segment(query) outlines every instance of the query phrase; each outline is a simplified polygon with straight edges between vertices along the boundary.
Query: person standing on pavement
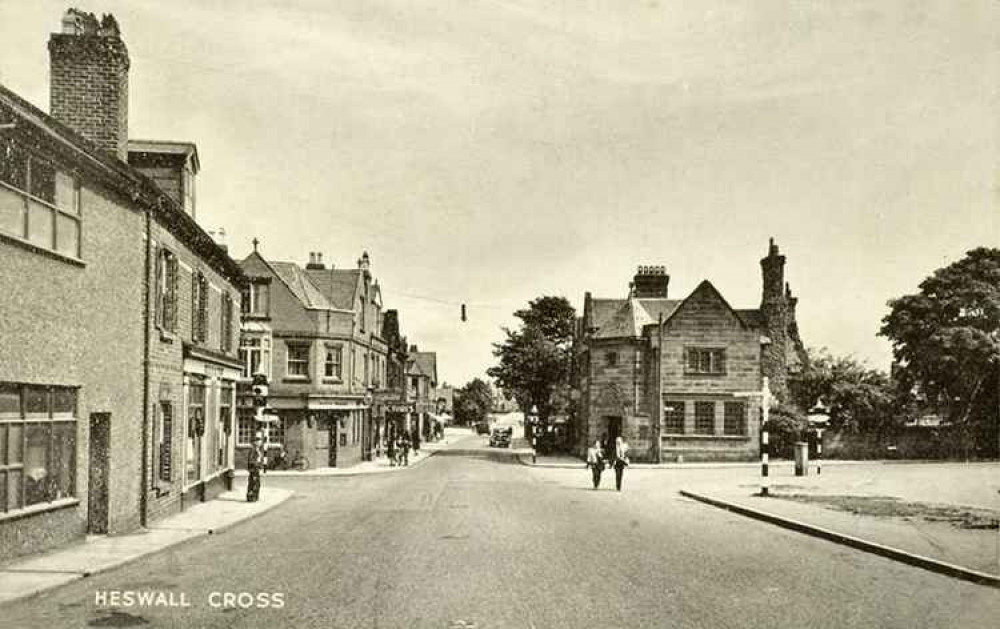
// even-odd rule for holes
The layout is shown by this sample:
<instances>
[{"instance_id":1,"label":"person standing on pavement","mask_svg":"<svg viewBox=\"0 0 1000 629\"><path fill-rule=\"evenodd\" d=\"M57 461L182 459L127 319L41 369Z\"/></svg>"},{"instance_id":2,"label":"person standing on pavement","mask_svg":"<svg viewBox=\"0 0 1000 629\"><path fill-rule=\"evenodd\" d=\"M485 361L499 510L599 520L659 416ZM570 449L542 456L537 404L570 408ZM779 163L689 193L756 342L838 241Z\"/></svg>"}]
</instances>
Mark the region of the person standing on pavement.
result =
<instances>
[{"instance_id":1,"label":"person standing on pavement","mask_svg":"<svg viewBox=\"0 0 1000 629\"><path fill-rule=\"evenodd\" d=\"M410 441L405 432L401 436L397 446L401 460L401 466L408 466L408 458L410 447Z\"/></svg>"},{"instance_id":2,"label":"person standing on pavement","mask_svg":"<svg viewBox=\"0 0 1000 629\"><path fill-rule=\"evenodd\" d=\"M595 490L599 488L602 473L604 469L604 456L600 441L598 439L593 446L587 450L587 465L591 468L593 485Z\"/></svg>"},{"instance_id":3,"label":"person standing on pavement","mask_svg":"<svg viewBox=\"0 0 1000 629\"><path fill-rule=\"evenodd\" d=\"M628 451L629 447L622 437L617 437L612 455L612 465L615 471L615 476L616 490L621 492L624 470L629 464Z\"/></svg>"},{"instance_id":4,"label":"person standing on pavement","mask_svg":"<svg viewBox=\"0 0 1000 629\"><path fill-rule=\"evenodd\" d=\"M260 476L266 465L266 457L263 445L263 439L261 435L257 434L249 451L247 465L248 471L247 502L256 502L259 498L261 483Z\"/></svg>"},{"instance_id":5,"label":"person standing on pavement","mask_svg":"<svg viewBox=\"0 0 1000 629\"><path fill-rule=\"evenodd\" d=\"M396 436L393 430L389 430L387 437L387 455L391 467L395 467L397 459Z\"/></svg>"}]
</instances>

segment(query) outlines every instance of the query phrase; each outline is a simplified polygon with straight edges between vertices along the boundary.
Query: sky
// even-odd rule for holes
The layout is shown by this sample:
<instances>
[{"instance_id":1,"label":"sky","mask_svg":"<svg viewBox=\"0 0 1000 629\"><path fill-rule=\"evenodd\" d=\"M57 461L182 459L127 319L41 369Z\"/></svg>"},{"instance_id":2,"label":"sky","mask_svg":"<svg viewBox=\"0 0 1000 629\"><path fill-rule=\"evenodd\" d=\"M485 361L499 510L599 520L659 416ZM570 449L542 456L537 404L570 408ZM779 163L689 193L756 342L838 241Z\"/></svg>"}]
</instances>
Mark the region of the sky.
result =
<instances>
[{"instance_id":1,"label":"sky","mask_svg":"<svg viewBox=\"0 0 1000 629\"><path fill-rule=\"evenodd\" d=\"M484 373L514 311L540 295L563 295L580 310L584 295L624 298L637 265L665 265L672 297L682 298L708 278L736 309L760 306L760 265L771 236L787 257L786 276L799 300L798 324L805 344L887 369L892 356L888 340L876 336L888 299L915 292L921 279L978 246L999 246L997 4L993 2L810 1L694 2L607 0L279 0L241 2L76 0L72 7L116 16L130 53L130 138L195 141L201 157L197 219L207 229L225 228L231 256L244 258L256 236L265 258L306 263L312 250L340 268L353 268L367 250L387 308L399 309L404 334L423 351L437 351L440 378L458 386ZM0 83L48 110L48 33L58 31L67 2L0 0Z\"/></svg>"}]
</instances>

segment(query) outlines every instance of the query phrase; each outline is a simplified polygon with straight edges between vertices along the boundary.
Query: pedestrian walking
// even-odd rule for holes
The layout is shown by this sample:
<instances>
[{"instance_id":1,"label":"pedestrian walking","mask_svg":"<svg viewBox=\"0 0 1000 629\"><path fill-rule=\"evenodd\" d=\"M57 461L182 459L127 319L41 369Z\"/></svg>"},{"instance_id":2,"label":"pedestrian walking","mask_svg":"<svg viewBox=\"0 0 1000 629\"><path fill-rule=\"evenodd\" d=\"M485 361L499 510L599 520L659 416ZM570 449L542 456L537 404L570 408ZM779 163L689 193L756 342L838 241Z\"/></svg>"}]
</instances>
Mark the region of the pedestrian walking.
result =
<instances>
[{"instance_id":1,"label":"pedestrian walking","mask_svg":"<svg viewBox=\"0 0 1000 629\"><path fill-rule=\"evenodd\" d=\"M256 502L259 498L261 483L260 477L266 465L266 455L263 446L263 437L258 433L254 438L251 448L248 454L247 466L248 470L247 502Z\"/></svg>"},{"instance_id":2,"label":"pedestrian walking","mask_svg":"<svg viewBox=\"0 0 1000 629\"><path fill-rule=\"evenodd\" d=\"M612 457L612 465L615 471L615 476L616 490L621 492L624 470L629 464L628 452L629 446L620 435L616 440L614 450Z\"/></svg>"},{"instance_id":3,"label":"pedestrian walking","mask_svg":"<svg viewBox=\"0 0 1000 629\"><path fill-rule=\"evenodd\" d=\"M397 463L397 455L396 440L395 435L390 432L390 433L387 439L387 454L391 467L395 467Z\"/></svg>"},{"instance_id":4,"label":"pedestrian walking","mask_svg":"<svg viewBox=\"0 0 1000 629\"><path fill-rule=\"evenodd\" d=\"M587 456L587 465L591 468L593 485L595 490L599 488L601 478L604 468L604 456L599 439L592 447L588 449Z\"/></svg>"},{"instance_id":5,"label":"pedestrian walking","mask_svg":"<svg viewBox=\"0 0 1000 629\"><path fill-rule=\"evenodd\" d=\"M410 441L407 435L405 433L400 437L400 441L397 445L401 459L401 466L408 466L408 459L410 447Z\"/></svg>"}]
</instances>

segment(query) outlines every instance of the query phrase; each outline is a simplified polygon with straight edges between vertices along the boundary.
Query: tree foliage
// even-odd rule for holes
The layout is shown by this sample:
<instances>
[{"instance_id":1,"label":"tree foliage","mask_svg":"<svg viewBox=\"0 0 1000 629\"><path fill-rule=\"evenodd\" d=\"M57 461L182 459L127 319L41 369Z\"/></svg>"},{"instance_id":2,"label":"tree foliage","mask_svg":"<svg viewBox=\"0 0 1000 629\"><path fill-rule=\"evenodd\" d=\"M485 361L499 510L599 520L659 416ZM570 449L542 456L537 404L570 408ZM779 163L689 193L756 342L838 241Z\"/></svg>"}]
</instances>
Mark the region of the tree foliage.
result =
<instances>
[{"instance_id":1,"label":"tree foliage","mask_svg":"<svg viewBox=\"0 0 1000 629\"><path fill-rule=\"evenodd\" d=\"M494 354L500 361L486 372L504 389L512 393L520 408L526 413L535 405L542 419L563 411L569 400L568 387L572 342L575 323L575 311L565 297L544 296L531 301L528 308L519 310L513 314L522 322L517 330L504 329L506 341L494 345Z\"/></svg>"},{"instance_id":2,"label":"tree foliage","mask_svg":"<svg viewBox=\"0 0 1000 629\"><path fill-rule=\"evenodd\" d=\"M919 284L919 292L889 301L890 313L884 317L879 334L891 339L896 365L896 375L902 387L918 393L920 399L944 414L954 423L965 426L974 438L996 449L998 382L1000 378L1000 249L981 247L968 252L964 258L937 270Z\"/></svg>"},{"instance_id":3,"label":"tree foliage","mask_svg":"<svg viewBox=\"0 0 1000 629\"><path fill-rule=\"evenodd\" d=\"M808 411L819 399L829 408L831 428L880 435L891 429L898 421L898 402L895 389L887 373L869 367L850 356L834 356L825 348L818 350L810 349L808 366L790 385L794 403L801 409Z\"/></svg>"},{"instance_id":4,"label":"tree foliage","mask_svg":"<svg viewBox=\"0 0 1000 629\"><path fill-rule=\"evenodd\" d=\"M471 425L486 420L492 404L492 391L490 385L481 379L476 378L457 390L453 402L453 410L456 422L460 424Z\"/></svg>"}]
</instances>

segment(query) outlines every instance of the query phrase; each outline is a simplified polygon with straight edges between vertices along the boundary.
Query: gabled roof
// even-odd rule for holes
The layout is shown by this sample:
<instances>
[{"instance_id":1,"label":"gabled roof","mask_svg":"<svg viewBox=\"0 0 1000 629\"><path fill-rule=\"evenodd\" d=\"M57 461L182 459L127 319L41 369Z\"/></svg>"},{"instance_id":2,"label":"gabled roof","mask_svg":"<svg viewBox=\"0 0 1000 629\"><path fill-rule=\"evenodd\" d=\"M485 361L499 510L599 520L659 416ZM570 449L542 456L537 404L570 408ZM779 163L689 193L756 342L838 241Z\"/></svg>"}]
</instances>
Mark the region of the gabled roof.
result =
<instances>
[{"instance_id":1,"label":"gabled roof","mask_svg":"<svg viewBox=\"0 0 1000 629\"><path fill-rule=\"evenodd\" d=\"M432 382L437 383L436 356L436 352L415 352L410 355L407 364L407 374L410 375L424 376L430 378Z\"/></svg>"},{"instance_id":2,"label":"gabled roof","mask_svg":"<svg viewBox=\"0 0 1000 629\"><path fill-rule=\"evenodd\" d=\"M747 323L743 318L738 311L734 310L712 283L708 280L704 280L674 309L670 316L665 318L664 323L668 322L675 316L684 309L684 308L697 293L708 290L715 297L730 311L743 327L749 327Z\"/></svg>"},{"instance_id":3,"label":"gabled roof","mask_svg":"<svg viewBox=\"0 0 1000 629\"><path fill-rule=\"evenodd\" d=\"M286 284L295 297L307 308L316 309L329 309L333 307L323 294L313 283L302 268L291 262L270 262L269 264L281 281Z\"/></svg>"},{"instance_id":4,"label":"gabled roof","mask_svg":"<svg viewBox=\"0 0 1000 629\"><path fill-rule=\"evenodd\" d=\"M736 311L749 327L759 329L766 327L766 321L762 312L758 309L738 309Z\"/></svg>"},{"instance_id":5,"label":"gabled roof","mask_svg":"<svg viewBox=\"0 0 1000 629\"><path fill-rule=\"evenodd\" d=\"M360 283L362 271L357 269L306 269L305 273L326 299L333 307L346 310L354 310Z\"/></svg>"}]
</instances>

